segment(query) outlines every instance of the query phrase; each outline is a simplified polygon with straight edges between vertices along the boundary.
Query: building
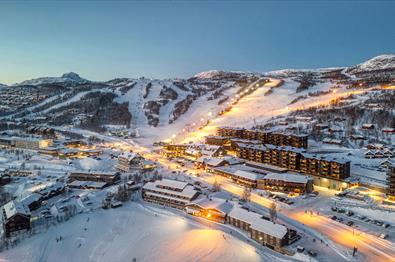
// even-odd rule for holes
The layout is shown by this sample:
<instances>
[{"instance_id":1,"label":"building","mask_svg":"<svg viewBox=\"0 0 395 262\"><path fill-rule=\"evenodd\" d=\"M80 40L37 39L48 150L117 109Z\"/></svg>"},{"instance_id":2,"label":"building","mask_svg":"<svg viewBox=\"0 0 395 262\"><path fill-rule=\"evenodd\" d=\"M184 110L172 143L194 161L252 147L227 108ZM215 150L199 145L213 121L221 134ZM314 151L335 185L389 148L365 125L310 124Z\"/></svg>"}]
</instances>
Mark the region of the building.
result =
<instances>
[{"instance_id":1,"label":"building","mask_svg":"<svg viewBox=\"0 0 395 262\"><path fill-rule=\"evenodd\" d=\"M10 169L9 171L8 169L8 173L11 177L15 176L24 177L30 176L34 176L38 175L39 171L37 170L32 170L16 169Z\"/></svg>"},{"instance_id":2,"label":"building","mask_svg":"<svg viewBox=\"0 0 395 262\"><path fill-rule=\"evenodd\" d=\"M144 159L143 157L136 153L130 152L125 152L118 156L118 161L116 167L117 170L124 172L130 172L137 169L141 169L143 167L143 163Z\"/></svg>"},{"instance_id":3,"label":"building","mask_svg":"<svg viewBox=\"0 0 395 262\"><path fill-rule=\"evenodd\" d=\"M9 137L0 137L0 146L8 147L15 146L15 144L13 138Z\"/></svg>"},{"instance_id":4,"label":"building","mask_svg":"<svg viewBox=\"0 0 395 262\"><path fill-rule=\"evenodd\" d=\"M0 168L0 186L2 186L10 183L11 181L11 176L10 176L5 168Z\"/></svg>"},{"instance_id":5,"label":"building","mask_svg":"<svg viewBox=\"0 0 395 262\"><path fill-rule=\"evenodd\" d=\"M296 231L290 230L283 225L274 223L263 217L257 213L250 211L244 209L239 207L234 207L229 213L227 217L227 222L234 226L250 233L252 238L259 243L273 249L281 252L283 251L282 247L291 243L296 240Z\"/></svg>"},{"instance_id":6,"label":"building","mask_svg":"<svg viewBox=\"0 0 395 262\"><path fill-rule=\"evenodd\" d=\"M390 167L389 167L387 179L387 194L390 198L395 199L395 164L391 164L393 165Z\"/></svg>"},{"instance_id":7,"label":"building","mask_svg":"<svg viewBox=\"0 0 395 262\"><path fill-rule=\"evenodd\" d=\"M195 190L193 186L185 182L177 181L175 180L164 179L160 180L157 180L153 182L149 182L145 184L142 188L142 196L145 201L154 203L175 208L182 209L199 195L199 191Z\"/></svg>"},{"instance_id":8,"label":"building","mask_svg":"<svg viewBox=\"0 0 395 262\"><path fill-rule=\"evenodd\" d=\"M35 193L31 193L31 194L21 199L20 203L26 207L31 211L38 209L41 205L42 199L43 198L41 194Z\"/></svg>"},{"instance_id":9,"label":"building","mask_svg":"<svg viewBox=\"0 0 395 262\"><path fill-rule=\"evenodd\" d=\"M362 125L362 129L367 130L371 130L375 129L375 125L370 123L366 123Z\"/></svg>"},{"instance_id":10,"label":"building","mask_svg":"<svg viewBox=\"0 0 395 262\"><path fill-rule=\"evenodd\" d=\"M102 189L106 187L107 183L105 182L86 181L83 181L75 180L68 184L69 189L70 188L85 189Z\"/></svg>"},{"instance_id":11,"label":"building","mask_svg":"<svg viewBox=\"0 0 395 262\"><path fill-rule=\"evenodd\" d=\"M230 137L216 136L206 136L205 139L205 144L211 145L224 146L228 143L229 143Z\"/></svg>"},{"instance_id":12,"label":"building","mask_svg":"<svg viewBox=\"0 0 395 262\"><path fill-rule=\"evenodd\" d=\"M31 215L29 210L21 204L14 201L10 201L2 207L3 224L4 230L6 237L10 237L12 233L23 230L29 230L30 228L30 219Z\"/></svg>"},{"instance_id":13,"label":"building","mask_svg":"<svg viewBox=\"0 0 395 262\"><path fill-rule=\"evenodd\" d=\"M64 192L65 188L65 184L60 182L56 182L56 183L50 185L38 191L38 192L41 196L41 200L46 200L58 195Z\"/></svg>"},{"instance_id":14,"label":"building","mask_svg":"<svg viewBox=\"0 0 395 262\"><path fill-rule=\"evenodd\" d=\"M334 158L327 156L321 156L308 154L298 148L290 147L282 147L271 145L265 145L239 144L239 148L237 152L237 157L247 160L271 165L294 171L316 176L320 176L326 178L338 180L344 180L350 176L350 161L340 158Z\"/></svg>"},{"instance_id":15,"label":"building","mask_svg":"<svg viewBox=\"0 0 395 262\"><path fill-rule=\"evenodd\" d=\"M227 200L219 198L211 197L203 197L197 199L186 205L185 209L187 213L195 216L202 217L206 219L222 223L226 223L226 217L227 215L233 207L233 204Z\"/></svg>"},{"instance_id":16,"label":"building","mask_svg":"<svg viewBox=\"0 0 395 262\"><path fill-rule=\"evenodd\" d=\"M313 191L313 178L308 176L292 174L284 173L270 173L258 181L258 188L267 190L272 191L278 191L288 193L292 192L301 194L310 193Z\"/></svg>"},{"instance_id":17,"label":"building","mask_svg":"<svg viewBox=\"0 0 395 262\"><path fill-rule=\"evenodd\" d=\"M52 141L51 139L47 139L29 138L14 138L15 147L17 148L21 148L28 149L36 150L40 149L45 148L52 145Z\"/></svg>"},{"instance_id":18,"label":"building","mask_svg":"<svg viewBox=\"0 0 395 262\"><path fill-rule=\"evenodd\" d=\"M165 144L163 147L163 154L167 157L179 157L185 155L185 151L190 147L190 145L184 144Z\"/></svg>"},{"instance_id":19,"label":"building","mask_svg":"<svg viewBox=\"0 0 395 262\"><path fill-rule=\"evenodd\" d=\"M243 139L250 140L258 140L262 142L260 143L266 144L270 144L280 146L290 146L298 148L308 148L308 135L301 135L286 133L271 132L259 130L250 130L242 128L230 127L219 127L217 130L217 135L222 137Z\"/></svg>"},{"instance_id":20,"label":"building","mask_svg":"<svg viewBox=\"0 0 395 262\"><path fill-rule=\"evenodd\" d=\"M104 182L108 185L112 185L120 181L120 173L116 172L104 172L90 171L92 172L86 171L74 171L70 173L69 177L69 181L71 182L75 180L84 181Z\"/></svg>"},{"instance_id":21,"label":"building","mask_svg":"<svg viewBox=\"0 0 395 262\"><path fill-rule=\"evenodd\" d=\"M262 173L257 173L250 171L238 169L237 165L234 167L219 167L208 169L208 172L223 176L231 179L237 183L247 187L254 188L258 187L257 186L258 180L262 177Z\"/></svg>"},{"instance_id":22,"label":"building","mask_svg":"<svg viewBox=\"0 0 395 262\"><path fill-rule=\"evenodd\" d=\"M395 134L395 128L383 128L382 131L383 133L390 134Z\"/></svg>"}]
</instances>

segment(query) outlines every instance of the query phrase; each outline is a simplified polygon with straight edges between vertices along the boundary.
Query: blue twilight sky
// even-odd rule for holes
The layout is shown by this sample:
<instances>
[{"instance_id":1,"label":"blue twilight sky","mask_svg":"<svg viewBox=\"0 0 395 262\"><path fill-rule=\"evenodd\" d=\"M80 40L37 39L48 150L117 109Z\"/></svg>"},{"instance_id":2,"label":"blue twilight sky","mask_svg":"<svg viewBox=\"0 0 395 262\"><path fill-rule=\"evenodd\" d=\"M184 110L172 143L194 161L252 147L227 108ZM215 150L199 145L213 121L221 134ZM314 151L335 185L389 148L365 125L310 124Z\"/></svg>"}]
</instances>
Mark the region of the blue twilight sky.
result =
<instances>
[{"instance_id":1,"label":"blue twilight sky","mask_svg":"<svg viewBox=\"0 0 395 262\"><path fill-rule=\"evenodd\" d=\"M395 1L348 1L226 1L124 1L87 1L10 1L0 2L0 83L10 83L41 76L58 76L65 72L73 71L88 79L105 80L116 77L138 77L143 76L155 78L188 77L198 72L213 69L253 71L258 72L288 68L308 68L353 65L380 54L395 53Z\"/></svg>"}]
</instances>

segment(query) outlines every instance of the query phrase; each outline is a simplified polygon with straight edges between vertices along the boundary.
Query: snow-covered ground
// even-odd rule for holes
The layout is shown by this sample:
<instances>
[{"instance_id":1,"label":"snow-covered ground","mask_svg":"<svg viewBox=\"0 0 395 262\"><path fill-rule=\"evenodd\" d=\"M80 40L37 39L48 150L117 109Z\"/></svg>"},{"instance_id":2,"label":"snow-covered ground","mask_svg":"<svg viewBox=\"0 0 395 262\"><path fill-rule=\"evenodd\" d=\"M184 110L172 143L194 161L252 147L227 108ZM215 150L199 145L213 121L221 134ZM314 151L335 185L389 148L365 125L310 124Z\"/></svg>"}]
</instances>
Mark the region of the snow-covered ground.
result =
<instances>
[{"instance_id":1,"label":"snow-covered ground","mask_svg":"<svg viewBox=\"0 0 395 262\"><path fill-rule=\"evenodd\" d=\"M254 247L222 231L198 224L194 222L161 209L147 208L135 203L127 203L124 207L110 210L98 210L93 213L80 215L56 227L52 227L44 234L33 236L12 249L3 252L0 256L2 261L27 261L32 262L37 261L133 261L134 257L138 261L263 261L263 253ZM57 242L56 238L61 236L63 240ZM275 259L271 255L270 259Z\"/></svg>"}]
</instances>

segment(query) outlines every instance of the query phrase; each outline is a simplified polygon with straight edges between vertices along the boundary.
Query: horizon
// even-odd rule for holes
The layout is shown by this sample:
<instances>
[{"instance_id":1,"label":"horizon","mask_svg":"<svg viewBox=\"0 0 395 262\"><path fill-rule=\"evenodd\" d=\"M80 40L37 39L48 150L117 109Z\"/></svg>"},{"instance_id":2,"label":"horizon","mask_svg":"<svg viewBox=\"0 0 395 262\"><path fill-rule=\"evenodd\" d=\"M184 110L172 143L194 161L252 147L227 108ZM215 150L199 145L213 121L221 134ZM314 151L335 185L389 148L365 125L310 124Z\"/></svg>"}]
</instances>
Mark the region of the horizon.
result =
<instances>
[{"instance_id":1,"label":"horizon","mask_svg":"<svg viewBox=\"0 0 395 262\"><path fill-rule=\"evenodd\" d=\"M171 77L157 78L152 78L144 76L116 76L112 78L98 80L85 77L78 72L69 71L71 72L63 72L58 75L46 76L39 76L29 79L25 79L20 82L7 84L0 82L2 84L10 86L19 84L25 81L27 81L42 78L53 78L62 77L67 74L73 73L78 75L81 78L89 81L96 82L103 82L119 78L127 78L132 79L145 78L155 80L179 79L184 79L181 77L177 77L169 78ZM204 71L197 72L191 75L183 78L190 78L195 76L201 73L213 71L233 72L250 73L254 73L261 74L274 72L278 71L289 70L311 70L330 69L343 68L355 66L380 56L395 56L395 54L381 54L364 61L360 63L354 65L344 66L322 67L318 68L287 68L268 71L263 72L247 71L226 70L216 69L212 69Z\"/></svg>"},{"instance_id":2,"label":"horizon","mask_svg":"<svg viewBox=\"0 0 395 262\"><path fill-rule=\"evenodd\" d=\"M222 2L218 1L198 2L112 2L94 1L72 2L51 1L47 2L4 2L0 4L0 33L3 37L0 56L0 83L9 85L41 77L56 77L68 72L75 72L84 78L95 81L103 81L120 77L134 78L145 77L154 79L187 78L201 72L213 70L253 72L260 73L288 69L310 69L354 66L379 55L395 53L395 35L381 33L390 31L395 25L390 13L395 6L395 2L327 2L313 3L309 1L257 2Z\"/></svg>"}]
</instances>

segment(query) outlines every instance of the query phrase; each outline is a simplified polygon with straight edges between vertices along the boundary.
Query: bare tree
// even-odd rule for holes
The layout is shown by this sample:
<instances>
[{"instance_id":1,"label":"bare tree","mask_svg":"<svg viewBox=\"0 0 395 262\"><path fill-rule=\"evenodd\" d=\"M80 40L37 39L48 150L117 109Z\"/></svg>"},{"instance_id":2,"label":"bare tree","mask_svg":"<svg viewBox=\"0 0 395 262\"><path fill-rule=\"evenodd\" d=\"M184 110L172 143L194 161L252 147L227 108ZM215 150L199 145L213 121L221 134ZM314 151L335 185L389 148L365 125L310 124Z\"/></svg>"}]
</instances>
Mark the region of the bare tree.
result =
<instances>
[{"instance_id":1,"label":"bare tree","mask_svg":"<svg viewBox=\"0 0 395 262\"><path fill-rule=\"evenodd\" d=\"M243 191L242 198L244 201L249 202L251 197L251 192L249 188L245 187Z\"/></svg>"},{"instance_id":2,"label":"bare tree","mask_svg":"<svg viewBox=\"0 0 395 262\"><path fill-rule=\"evenodd\" d=\"M215 193L216 192L220 191L221 187L220 183L218 181L216 177L215 180L213 184L212 189Z\"/></svg>"},{"instance_id":3,"label":"bare tree","mask_svg":"<svg viewBox=\"0 0 395 262\"><path fill-rule=\"evenodd\" d=\"M271 221L274 223L277 218L277 206L275 202L272 202L270 206L269 214L270 214Z\"/></svg>"}]
</instances>

